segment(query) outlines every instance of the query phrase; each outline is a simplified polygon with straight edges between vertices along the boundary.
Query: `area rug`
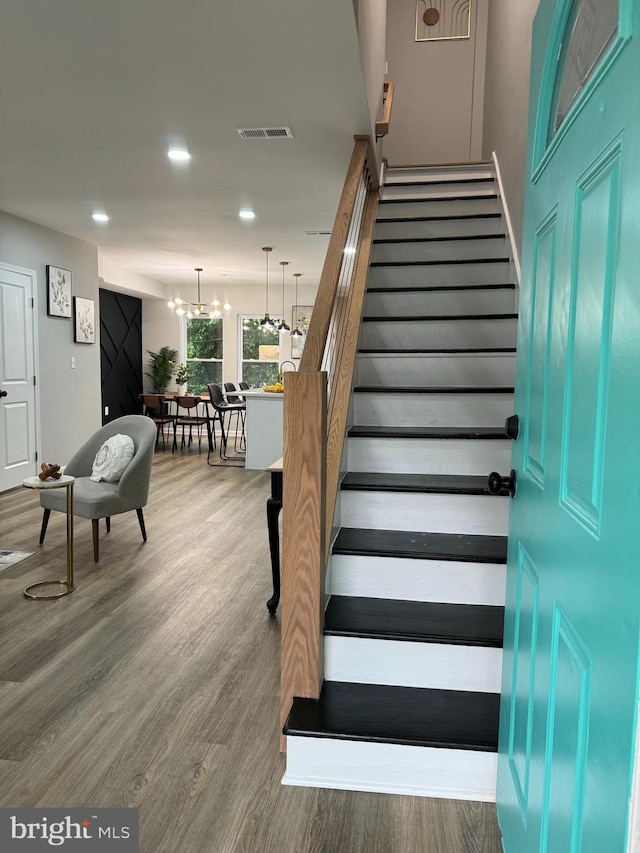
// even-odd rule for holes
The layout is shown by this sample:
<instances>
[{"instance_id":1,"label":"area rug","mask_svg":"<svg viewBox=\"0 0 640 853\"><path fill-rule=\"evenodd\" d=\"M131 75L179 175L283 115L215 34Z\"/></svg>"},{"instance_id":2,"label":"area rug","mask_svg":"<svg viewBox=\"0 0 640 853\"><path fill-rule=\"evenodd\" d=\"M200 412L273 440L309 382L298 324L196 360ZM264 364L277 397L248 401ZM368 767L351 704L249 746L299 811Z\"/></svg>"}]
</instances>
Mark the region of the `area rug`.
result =
<instances>
[{"instance_id":1,"label":"area rug","mask_svg":"<svg viewBox=\"0 0 640 853\"><path fill-rule=\"evenodd\" d=\"M34 554L36 552L31 552L12 550L0 550L0 572L26 559Z\"/></svg>"}]
</instances>

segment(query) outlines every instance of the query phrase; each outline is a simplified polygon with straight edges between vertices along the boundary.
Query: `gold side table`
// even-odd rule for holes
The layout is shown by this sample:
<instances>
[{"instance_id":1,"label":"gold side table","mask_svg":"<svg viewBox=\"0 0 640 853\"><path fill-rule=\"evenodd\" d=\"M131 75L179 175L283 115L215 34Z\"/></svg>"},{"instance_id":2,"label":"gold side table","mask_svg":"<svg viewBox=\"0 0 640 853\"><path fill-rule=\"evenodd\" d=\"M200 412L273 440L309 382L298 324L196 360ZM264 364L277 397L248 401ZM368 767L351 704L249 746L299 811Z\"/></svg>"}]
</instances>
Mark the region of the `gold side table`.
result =
<instances>
[{"instance_id":1,"label":"gold side table","mask_svg":"<svg viewBox=\"0 0 640 853\"><path fill-rule=\"evenodd\" d=\"M32 584L24 590L24 596L30 599L39 600L56 599L70 594L74 590L73 573L73 495L75 477L68 475L64 475L57 479L49 479L42 481L36 476L26 478L23 482L24 487L38 490L45 489L66 488L67 544L67 575L66 580L50 580ZM51 586L52 585L60 585L65 587L64 591L51 594L38 594L31 592L41 587Z\"/></svg>"}]
</instances>

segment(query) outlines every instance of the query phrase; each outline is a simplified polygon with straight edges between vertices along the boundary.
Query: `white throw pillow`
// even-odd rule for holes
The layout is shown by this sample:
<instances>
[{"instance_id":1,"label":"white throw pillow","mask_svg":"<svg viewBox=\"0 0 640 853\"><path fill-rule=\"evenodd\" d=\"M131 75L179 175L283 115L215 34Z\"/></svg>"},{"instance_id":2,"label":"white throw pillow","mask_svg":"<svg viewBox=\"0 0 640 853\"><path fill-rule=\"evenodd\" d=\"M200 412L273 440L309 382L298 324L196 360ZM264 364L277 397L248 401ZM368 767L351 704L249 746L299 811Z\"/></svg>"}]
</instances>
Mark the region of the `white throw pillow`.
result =
<instances>
[{"instance_id":1,"label":"white throw pillow","mask_svg":"<svg viewBox=\"0 0 640 853\"><path fill-rule=\"evenodd\" d=\"M99 450L94 460L90 480L97 482L103 480L109 482L118 482L133 457L135 448L133 440L129 435L117 434L106 440Z\"/></svg>"}]
</instances>

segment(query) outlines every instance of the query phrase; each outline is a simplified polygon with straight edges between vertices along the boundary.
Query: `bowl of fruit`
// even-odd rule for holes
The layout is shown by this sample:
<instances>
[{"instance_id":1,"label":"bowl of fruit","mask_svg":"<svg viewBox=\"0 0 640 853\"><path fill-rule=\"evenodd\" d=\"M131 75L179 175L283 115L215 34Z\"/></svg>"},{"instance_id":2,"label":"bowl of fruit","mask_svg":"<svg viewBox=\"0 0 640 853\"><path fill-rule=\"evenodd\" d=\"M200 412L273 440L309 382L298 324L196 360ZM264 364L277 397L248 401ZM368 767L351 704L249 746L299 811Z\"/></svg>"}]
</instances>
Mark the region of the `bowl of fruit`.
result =
<instances>
[{"instance_id":1,"label":"bowl of fruit","mask_svg":"<svg viewBox=\"0 0 640 853\"><path fill-rule=\"evenodd\" d=\"M279 381L272 385L265 385L263 388L264 391L268 393L283 393L284 388L282 383Z\"/></svg>"}]
</instances>

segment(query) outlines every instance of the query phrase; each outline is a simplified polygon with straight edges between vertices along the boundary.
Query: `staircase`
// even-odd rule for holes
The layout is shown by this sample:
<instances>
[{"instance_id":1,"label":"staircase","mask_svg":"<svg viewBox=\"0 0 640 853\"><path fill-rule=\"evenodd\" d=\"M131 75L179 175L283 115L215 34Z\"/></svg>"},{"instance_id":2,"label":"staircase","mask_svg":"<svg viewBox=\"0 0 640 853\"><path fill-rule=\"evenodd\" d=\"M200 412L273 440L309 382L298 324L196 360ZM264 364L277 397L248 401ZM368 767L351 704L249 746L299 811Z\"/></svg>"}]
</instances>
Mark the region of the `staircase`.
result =
<instances>
[{"instance_id":1,"label":"staircase","mask_svg":"<svg viewBox=\"0 0 640 853\"><path fill-rule=\"evenodd\" d=\"M325 683L319 700L295 699L284 730L287 737L287 770L283 782L291 784L490 801L495 797L508 497L488 494L488 473L509 471L510 447L502 424L512 411L517 316L510 250L491 165L388 170L379 207L363 317L347 448L348 470L342 481L338 507L340 529L332 549L324 633Z\"/></svg>"}]
</instances>

